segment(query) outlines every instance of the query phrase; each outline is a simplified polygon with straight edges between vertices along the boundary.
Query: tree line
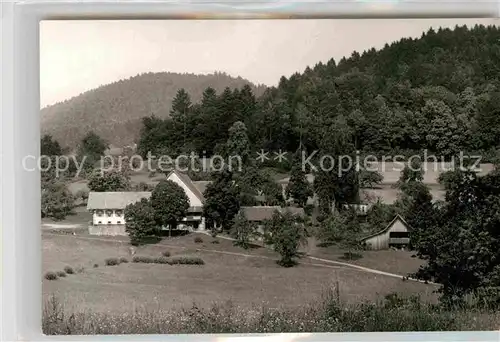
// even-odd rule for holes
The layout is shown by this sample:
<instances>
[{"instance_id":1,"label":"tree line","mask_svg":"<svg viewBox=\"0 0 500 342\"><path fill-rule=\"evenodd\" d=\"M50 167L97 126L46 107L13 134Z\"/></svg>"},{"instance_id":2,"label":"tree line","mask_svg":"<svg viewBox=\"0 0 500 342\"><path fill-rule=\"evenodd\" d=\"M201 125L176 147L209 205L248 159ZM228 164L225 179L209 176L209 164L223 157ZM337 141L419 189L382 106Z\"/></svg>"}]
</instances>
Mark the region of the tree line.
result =
<instances>
[{"instance_id":1,"label":"tree line","mask_svg":"<svg viewBox=\"0 0 500 342\"><path fill-rule=\"evenodd\" d=\"M228 88L218 94L210 87L205 90L200 103L192 103L190 94L183 89L179 90L174 98L168 119L153 117L144 118L138 148L144 155L148 150L158 154L179 154L183 149L210 156L218 151L218 147L226 141L229 127L236 121L242 121L247 127L252 151L265 150L283 150L293 152L300 148L310 151L317 150L341 153L357 150L371 154L416 154L425 149L434 154L448 158L457 155L460 151L493 157L499 145L500 121L500 67L496 61L500 58L500 32L498 27L478 25L470 29L464 26L451 29L428 30L418 39L406 38L378 50L372 49L359 53L354 51L350 57L317 64L287 78L281 77L278 87L270 87L257 99L249 86L232 90Z\"/></svg>"}]
</instances>

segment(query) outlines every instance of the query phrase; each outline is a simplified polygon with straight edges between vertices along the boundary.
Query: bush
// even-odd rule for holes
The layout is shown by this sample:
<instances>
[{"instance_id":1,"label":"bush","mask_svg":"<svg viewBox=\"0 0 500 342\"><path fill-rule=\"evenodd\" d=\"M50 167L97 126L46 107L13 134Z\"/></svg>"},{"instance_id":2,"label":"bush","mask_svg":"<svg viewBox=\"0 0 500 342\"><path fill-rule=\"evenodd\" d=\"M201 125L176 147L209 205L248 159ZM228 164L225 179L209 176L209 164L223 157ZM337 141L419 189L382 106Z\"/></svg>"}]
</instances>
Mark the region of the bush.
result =
<instances>
[{"instance_id":1,"label":"bush","mask_svg":"<svg viewBox=\"0 0 500 342\"><path fill-rule=\"evenodd\" d=\"M85 269L83 266L78 267L76 269L76 273L83 273Z\"/></svg>"},{"instance_id":2,"label":"bush","mask_svg":"<svg viewBox=\"0 0 500 342\"><path fill-rule=\"evenodd\" d=\"M169 264L169 259L167 257L163 256L161 257L159 257L154 259L154 263L161 264Z\"/></svg>"},{"instance_id":3,"label":"bush","mask_svg":"<svg viewBox=\"0 0 500 342\"><path fill-rule=\"evenodd\" d=\"M94 268L98 268L99 266L97 263L93 265Z\"/></svg>"},{"instance_id":4,"label":"bush","mask_svg":"<svg viewBox=\"0 0 500 342\"><path fill-rule=\"evenodd\" d=\"M164 257L170 257L171 255L172 254L168 251L163 251L162 254Z\"/></svg>"},{"instance_id":5,"label":"bush","mask_svg":"<svg viewBox=\"0 0 500 342\"><path fill-rule=\"evenodd\" d=\"M113 266L118 265L120 264L120 260L117 258L109 258L105 260L105 265L108 266Z\"/></svg>"},{"instance_id":6,"label":"bush","mask_svg":"<svg viewBox=\"0 0 500 342\"><path fill-rule=\"evenodd\" d=\"M65 268L64 266L64 271L68 274L74 274L74 271L72 267L68 266L66 266Z\"/></svg>"},{"instance_id":7,"label":"bush","mask_svg":"<svg viewBox=\"0 0 500 342\"><path fill-rule=\"evenodd\" d=\"M203 265L205 264L203 260L202 259L198 257L181 256L179 257L175 257L170 259L169 262L172 265L176 264L193 265Z\"/></svg>"},{"instance_id":8,"label":"bush","mask_svg":"<svg viewBox=\"0 0 500 342\"><path fill-rule=\"evenodd\" d=\"M363 258L363 256L361 253L349 252L344 252L342 257L340 257L341 259L346 260L350 260L354 261Z\"/></svg>"},{"instance_id":9,"label":"bush","mask_svg":"<svg viewBox=\"0 0 500 342\"><path fill-rule=\"evenodd\" d=\"M135 263L154 263L154 259L150 257L144 256L134 256L132 261Z\"/></svg>"},{"instance_id":10,"label":"bush","mask_svg":"<svg viewBox=\"0 0 500 342\"><path fill-rule=\"evenodd\" d=\"M56 273L58 277L66 277L66 272L62 271L59 271Z\"/></svg>"},{"instance_id":11,"label":"bush","mask_svg":"<svg viewBox=\"0 0 500 342\"><path fill-rule=\"evenodd\" d=\"M220 241L218 240L214 240L210 243L215 244L220 244Z\"/></svg>"},{"instance_id":12,"label":"bush","mask_svg":"<svg viewBox=\"0 0 500 342\"><path fill-rule=\"evenodd\" d=\"M120 263L128 263L129 262L127 258L123 257L122 256L119 260Z\"/></svg>"},{"instance_id":13,"label":"bush","mask_svg":"<svg viewBox=\"0 0 500 342\"><path fill-rule=\"evenodd\" d=\"M44 279L50 280L54 280L58 279L57 273L49 271L51 272L47 272L44 277L46 278Z\"/></svg>"},{"instance_id":14,"label":"bush","mask_svg":"<svg viewBox=\"0 0 500 342\"><path fill-rule=\"evenodd\" d=\"M203 239L199 236L197 236L194 238L194 242L197 243L203 243Z\"/></svg>"}]
</instances>

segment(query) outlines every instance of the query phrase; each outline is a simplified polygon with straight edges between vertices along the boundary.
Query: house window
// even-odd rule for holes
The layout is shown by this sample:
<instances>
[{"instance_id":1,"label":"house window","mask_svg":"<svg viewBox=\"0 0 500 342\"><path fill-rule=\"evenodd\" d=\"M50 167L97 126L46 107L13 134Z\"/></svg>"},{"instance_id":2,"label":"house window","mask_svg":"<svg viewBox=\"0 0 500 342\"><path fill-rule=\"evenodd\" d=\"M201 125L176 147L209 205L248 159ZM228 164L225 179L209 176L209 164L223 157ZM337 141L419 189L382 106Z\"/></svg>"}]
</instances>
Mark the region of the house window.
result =
<instances>
[{"instance_id":1,"label":"house window","mask_svg":"<svg viewBox=\"0 0 500 342\"><path fill-rule=\"evenodd\" d=\"M121 221L117 221L117 224L121 224Z\"/></svg>"},{"instance_id":2,"label":"house window","mask_svg":"<svg viewBox=\"0 0 500 342\"><path fill-rule=\"evenodd\" d=\"M96 212L97 216L101 217L103 215L103 211L101 210L97 210Z\"/></svg>"},{"instance_id":3,"label":"house window","mask_svg":"<svg viewBox=\"0 0 500 342\"><path fill-rule=\"evenodd\" d=\"M102 221L98 221L98 224L102 224Z\"/></svg>"},{"instance_id":4,"label":"house window","mask_svg":"<svg viewBox=\"0 0 500 342\"><path fill-rule=\"evenodd\" d=\"M115 211L115 214L118 216L122 216L123 215L123 211L122 210L119 210Z\"/></svg>"},{"instance_id":5,"label":"house window","mask_svg":"<svg viewBox=\"0 0 500 342\"><path fill-rule=\"evenodd\" d=\"M111 210L106 210L106 213L108 217L111 217L113 215L113 211Z\"/></svg>"},{"instance_id":6,"label":"house window","mask_svg":"<svg viewBox=\"0 0 500 342\"><path fill-rule=\"evenodd\" d=\"M409 236L408 232L390 232L390 238L408 238Z\"/></svg>"},{"instance_id":7,"label":"house window","mask_svg":"<svg viewBox=\"0 0 500 342\"><path fill-rule=\"evenodd\" d=\"M111 224L111 221L108 221L108 224Z\"/></svg>"}]
</instances>

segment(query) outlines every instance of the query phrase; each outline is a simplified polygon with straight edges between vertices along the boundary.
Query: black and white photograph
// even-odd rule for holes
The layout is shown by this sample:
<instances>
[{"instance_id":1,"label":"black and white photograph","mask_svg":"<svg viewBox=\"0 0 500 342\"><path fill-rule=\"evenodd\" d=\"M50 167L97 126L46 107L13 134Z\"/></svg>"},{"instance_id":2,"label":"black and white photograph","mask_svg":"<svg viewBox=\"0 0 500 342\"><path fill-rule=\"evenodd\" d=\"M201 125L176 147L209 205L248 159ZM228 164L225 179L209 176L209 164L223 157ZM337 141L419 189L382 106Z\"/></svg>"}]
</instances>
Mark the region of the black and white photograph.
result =
<instances>
[{"instance_id":1,"label":"black and white photograph","mask_svg":"<svg viewBox=\"0 0 500 342\"><path fill-rule=\"evenodd\" d=\"M204 20L194 16L185 20L44 20L40 22L40 155L23 157L24 170L40 172L42 264L42 329L48 335L282 333L437 331L496 331L500 325L500 32L497 19L326 19Z\"/></svg>"}]
</instances>

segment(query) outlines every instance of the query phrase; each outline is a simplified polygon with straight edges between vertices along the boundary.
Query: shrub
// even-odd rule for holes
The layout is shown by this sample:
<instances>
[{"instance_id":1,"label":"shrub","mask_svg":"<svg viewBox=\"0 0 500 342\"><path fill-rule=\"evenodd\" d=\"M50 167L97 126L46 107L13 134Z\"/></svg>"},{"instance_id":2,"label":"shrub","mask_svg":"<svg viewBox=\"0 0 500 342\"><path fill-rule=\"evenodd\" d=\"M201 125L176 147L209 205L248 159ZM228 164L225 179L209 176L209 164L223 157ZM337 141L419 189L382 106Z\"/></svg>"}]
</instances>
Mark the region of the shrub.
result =
<instances>
[{"instance_id":1,"label":"shrub","mask_svg":"<svg viewBox=\"0 0 500 342\"><path fill-rule=\"evenodd\" d=\"M109 258L105 260L105 265L108 266L113 266L118 265L120 264L120 260L117 258Z\"/></svg>"},{"instance_id":2,"label":"shrub","mask_svg":"<svg viewBox=\"0 0 500 342\"><path fill-rule=\"evenodd\" d=\"M45 279L50 280L54 280L58 279L58 277L56 273L54 272L48 271L50 272L45 273Z\"/></svg>"},{"instance_id":3,"label":"shrub","mask_svg":"<svg viewBox=\"0 0 500 342\"><path fill-rule=\"evenodd\" d=\"M218 244L221 242L218 240L214 240L210 243L214 244Z\"/></svg>"},{"instance_id":4,"label":"shrub","mask_svg":"<svg viewBox=\"0 0 500 342\"><path fill-rule=\"evenodd\" d=\"M73 268L69 266L65 266L67 267L64 267L64 271L68 274L73 274L75 273Z\"/></svg>"},{"instance_id":5,"label":"shrub","mask_svg":"<svg viewBox=\"0 0 500 342\"><path fill-rule=\"evenodd\" d=\"M197 236L194 238L194 242L197 243L203 243L203 239L199 236Z\"/></svg>"},{"instance_id":6,"label":"shrub","mask_svg":"<svg viewBox=\"0 0 500 342\"><path fill-rule=\"evenodd\" d=\"M170 257L171 255L172 254L168 251L163 251L162 254L164 257Z\"/></svg>"},{"instance_id":7,"label":"shrub","mask_svg":"<svg viewBox=\"0 0 500 342\"><path fill-rule=\"evenodd\" d=\"M99 266L97 263L93 265L94 268L98 268Z\"/></svg>"},{"instance_id":8,"label":"shrub","mask_svg":"<svg viewBox=\"0 0 500 342\"><path fill-rule=\"evenodd\" d=\"M153 263L154 261L154 259L150 257L144 256L134 256L133 261L135 263Z\"/></svg>"},{"instance_id":9,"label":"shrub","mask_svg":"<svg viewBox=\"0 0 500 342\"><path fill-rule=\"evenodd\" d=\"M62 271L59 271L56 273L58 277L66 277L66 272Z\"/></svg>"},{"instance_id":10,"label":"shrub","mask_svg":"<svg viewBox=\"0 0 500 342\"><path fill-rule=\"evenodd\" d=\"M83 273L85 269L83 266L78 267L76 269L76 273Z\"/></svg>"},{"instance_id":11,"label":"shrub","mask_svg":"<svg viewBox=\"0 0 500 342\"><path fill-rule=\"evenodd\" d=\"M120 257L119 262L122 263L128 263L129 262L127 258L124 257Z\"/></svg>"},{"instance_id":12,"label":"shrub","mask_svg":"<svg viewBox=\"0 0 500 342\"><path fill-rule=\"evenodd\" d=\"M164 256L162 256L154 259L154 263L161 264L169 264L169 259L166 257Z\"/></svg>"},{"instance_id":13,"label":"shrub","mask_svg":"<svg viewBox=\"0 0 500 342\"><path fill-rule=\"evenodd\" d=\"M170 258L169 263L173 265L175 264L194 265L203 265L205 264L203 260L202 259L198 257L181 256L179 257Z\"/></svg>"}]
</instances>

